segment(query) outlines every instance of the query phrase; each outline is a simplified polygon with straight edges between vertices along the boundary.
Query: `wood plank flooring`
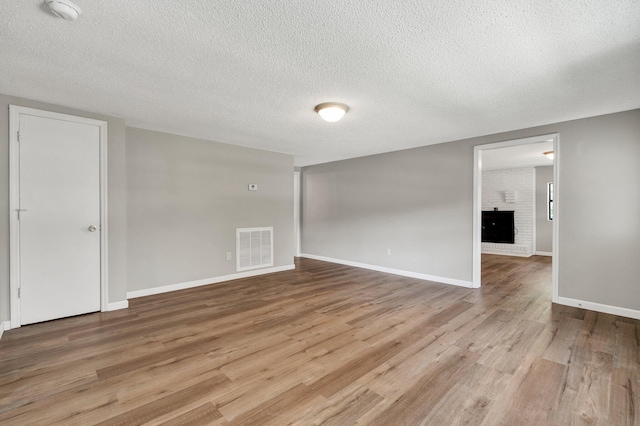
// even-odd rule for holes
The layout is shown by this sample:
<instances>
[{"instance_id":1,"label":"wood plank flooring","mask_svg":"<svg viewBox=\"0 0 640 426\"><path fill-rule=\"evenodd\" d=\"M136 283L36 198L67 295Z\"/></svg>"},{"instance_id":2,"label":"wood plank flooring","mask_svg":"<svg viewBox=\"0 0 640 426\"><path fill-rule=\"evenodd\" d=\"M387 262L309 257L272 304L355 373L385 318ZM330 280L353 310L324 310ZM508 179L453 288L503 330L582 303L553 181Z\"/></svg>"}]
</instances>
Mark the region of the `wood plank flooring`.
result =
<instances>
[{"instance_id":1,"label":"wood plank flooring","mask_svg":"<svg viewBox=\"0 0 640 426\"><path fill-rule=\"evenodd\" d=\"M75 425L428 425L640 425L640 321L550 304L550 257L519 258L485 255L483 259L483 289L472 290L306 259L296 261L296 270L130 300L130 309L81 316L23 327L6 332L0 342L0 423L4 425L62 424Z\"/></svg>"}]
</instances>

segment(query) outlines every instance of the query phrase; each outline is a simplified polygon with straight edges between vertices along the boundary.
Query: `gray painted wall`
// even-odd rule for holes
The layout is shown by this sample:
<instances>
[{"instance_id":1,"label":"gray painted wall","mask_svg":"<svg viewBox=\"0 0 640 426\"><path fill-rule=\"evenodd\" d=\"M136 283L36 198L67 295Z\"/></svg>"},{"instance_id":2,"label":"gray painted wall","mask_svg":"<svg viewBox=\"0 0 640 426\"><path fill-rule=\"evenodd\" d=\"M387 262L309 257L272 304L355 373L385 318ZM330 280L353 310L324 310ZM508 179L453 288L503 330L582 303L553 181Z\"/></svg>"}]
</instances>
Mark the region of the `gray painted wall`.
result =
<instances>
[{"instance_id":1,"label":"gray painted wall","mask_svg":"<svg viewBox=\"0 0 640 426\"><path fill-rule=\"evenodd\" d=\"M303 168L302 252L467 281L472 280L472 234L473 146L558 132L560 136L558 162L560 180L557 184L559 232L559 296L632 309L640 310L640 292L638 288L640 237L640 109L625 112L578 120L385 154L313 166ZM616 217L603 222L603 213L615 204ZM392 256L385 256L385 248L392 248Z\"/></svg>"},{"instance_id":2,"label":"gray painted wall","mask_svg":"<svg viewBox=\"0 0 640 426\"><path fill-rule=\"evenodd\" d=\"M547 219L547 184L553 181L553 166L544 166L542 167L536 167L536 228L536 252L552 253L553 222Z\"/></svg>"},{"instance_id":3,"label":"gray painted wall","mask_svg":"<svg viewBox=\"0 0 640 426\"><path fill-rule=\"evenodd\" d=\"M469 239L472 233L472 211L473 149L470 141L437 145L302 168L303 207L302 230L302 252L317 255L449 278L471 281L472 253ZM391 257L386 254L387 248L391 249Z\"/></svg>"},{"instance_id":4,"label":"gray painted wall","mask_svg":"<svg viewBox=\"0 0 640 426\"><path fill-rule=\"evenodd\" d=\"M560 141L559 180L556 184L556 199L561 202L557 207L560 229L559 237L560 263L559 277L561 296L640 310L640 264L637 260L640 250L640 109L628 112L581 120L561 128Z\"/></svg>"},{"instance_id":5,"label":"gray painted wall","mask_svg":"<svg viewBox=\"0 0 640 426\"><path fill-rule=\"evenodd\" d=\"M126 300L127 283L126 278L127 258L126 235L126 190L127 180L125 160L125 123L124 119L98 114L0 94L0 109L5 112L0 115L0 134L4 135L0 140L0 242L0 301L0 321L10 320L9 265L9 149L9 114L8 109L10 104L107 121L108 125L108 212L109 264L108 268L109 284L109 302Z\"/></svg>"},{"instance_id":6,"label":"gray painted wall","mask_svg":"<svg viewBox=\"0 0 640 426\"><path fill-rule=\"evenodd\" d=\"M226 275L235 273L235 228L274 226L274 266L292 265L294 253L293 238L293 156L135 128L127 127L128 223L127 241L129 258L127 274L130 291L140 290ZM258 183L258 191L248 191L248 183ZM233 260L226 261L226 252L233 252Z\"/></svg>"}]
</instances>

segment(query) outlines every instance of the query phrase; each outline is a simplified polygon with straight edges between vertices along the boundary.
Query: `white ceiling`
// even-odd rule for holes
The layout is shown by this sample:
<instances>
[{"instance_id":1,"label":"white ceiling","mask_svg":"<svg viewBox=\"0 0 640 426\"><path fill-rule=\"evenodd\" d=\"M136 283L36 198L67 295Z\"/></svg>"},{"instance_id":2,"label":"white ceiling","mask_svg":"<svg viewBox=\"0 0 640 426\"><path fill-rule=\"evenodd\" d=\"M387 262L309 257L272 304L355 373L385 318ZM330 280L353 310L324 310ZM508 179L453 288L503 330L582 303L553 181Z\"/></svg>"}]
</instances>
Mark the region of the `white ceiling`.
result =
<instances>
[{"instance_id":1,"label":"white ceiling","mask_svg":"<svg viewBox=\"0 0 640 426\"><path fill-rule=\"evenodd\" d=\"M509 169L516 168L546 166L552 166L554 162L542 153L549 151L553 151L553 141L542 141L527 144L503 148L482 150L482 171Z\"/></svg>"},{"instance_id":2,"label":"white ceiling","mask_svg":"<svg viewBox=\"0 0 640 426\"><path fill-rule=\"evenodd\" d=\"M43 0L1 0L0 5L0 92L125 118L128 125L292 154L300 166L379 153L625 110L640 108L640 0L502 1L426 0L422 1L300 0L75 0L84 13L77 22L68 22L50 15ZM341 122L325 123L313 112L314 105L327 101L345 102L352 108Z\"/></svg>"}]
</instances>

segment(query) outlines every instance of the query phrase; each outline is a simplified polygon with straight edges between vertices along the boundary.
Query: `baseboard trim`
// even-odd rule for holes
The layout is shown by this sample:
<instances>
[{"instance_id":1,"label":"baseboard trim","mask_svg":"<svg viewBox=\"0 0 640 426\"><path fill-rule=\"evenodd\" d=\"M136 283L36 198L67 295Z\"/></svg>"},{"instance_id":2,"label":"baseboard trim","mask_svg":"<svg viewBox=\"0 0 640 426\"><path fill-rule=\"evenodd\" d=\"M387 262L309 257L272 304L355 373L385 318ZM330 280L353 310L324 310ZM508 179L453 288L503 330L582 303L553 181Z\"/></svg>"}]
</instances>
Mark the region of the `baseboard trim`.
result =
<instances>
[{"instance_id":1,"label":"baseboard trim","mask_svg":"<svg viewBox=\"0 0 640 426\"><path fill-rule=\"evenodd\" d=\"M128 300L125 300L121 301L108 303L107 307L107 311L112 311L124 309L128 308Z\"/></svg>"},{"instance_id":2,"label":"baseboard trim","mask_svg":"<svg viewBox=\"0 0 640 426\"><path fill-rule=\"evenodd\" d=\"M127 299L142 297L197 287L201 286L250 277L295 269L295 265L293 264L281 266L248 271L216 277L168 285L152 288L127 292Z\"/></svg>"},{"instance_id":3,"label":"baseboard trim","mask_svg":"<svg viewBox=\"0 0 640 426\"><path fill-rule=\"evenodd\" d=\"M10 321L4 321L0 323L0 339L1 339L5 330L11 330Z\"/></svg>"},{"instance_id":4,"label":"baseboard trim","mask_svg":"<svg viewBox=\"0 0 640 426\"><path fill-rule=\"evenodd\" d=\"M552 252L541 251L537 251L536 250L535 255L540 256L545 256L552 257Z\"/></svg>"},{"instance_id":5,"label":"baseboard trim","mask_svg":"<svg viewBox=\"0 0 640 426\"><path fill-rule=\"evenodd\" d=\"M492 251L488 250L490 251L482 251L481 254L499 255L503 256L520 257L526 258L532 256L532 254L525 254L506 252Z\"/></svg>"},{"instance_id":6,"label":"baseboard trim","mask_svg":"<svg viewBox=\"0 0 640 426\"><path fill-rule=\"evenodd\" d=\"M614 315L636 319L640 319L640 311L626 308L585 301L562 297L558 297L557 303L562 305L580 308Z\"/></svg>"},{"instance_id":7,"label":"baseboard trim","mask_svg":"<svg viewBox=\"0 0 640 426\"><path fill-rule=\"evenodd\" d=\"M327 257L303 253L299 256L311 259L334 263L387 273L435 282L459 286L469 288L473 288L473 283L469 281L454 279L407 271L390 268L374 265Z\"/></svg>"}]
</instances>

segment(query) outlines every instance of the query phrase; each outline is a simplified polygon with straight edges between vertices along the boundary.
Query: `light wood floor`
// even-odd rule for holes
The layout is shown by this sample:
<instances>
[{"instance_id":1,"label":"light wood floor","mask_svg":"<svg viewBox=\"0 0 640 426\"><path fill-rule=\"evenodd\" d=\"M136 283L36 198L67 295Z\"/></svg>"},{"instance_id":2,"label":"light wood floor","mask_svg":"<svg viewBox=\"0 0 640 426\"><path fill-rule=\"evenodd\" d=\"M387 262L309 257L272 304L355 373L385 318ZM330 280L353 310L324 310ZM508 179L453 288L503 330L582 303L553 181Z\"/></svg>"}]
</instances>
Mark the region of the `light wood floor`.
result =
<instances>
[{"instance_id":1,"label":"light wood floor","mask_svg":"<svg viewBox=\"0 0 640 426\"><path fill-rule=\"evenodd\" d=\"M53 424L282 425L445 425L460 424L507 425L568 425L573 424L640 425L640 321L550 304L550 259L542 257L523 258L483 256L483 289L472 290L305 259L297 262L297 270L131 300L127 310L87 315L24 327L6 332L0 343L0 423L10 425Z\"/></svg>"}]
</instances>

